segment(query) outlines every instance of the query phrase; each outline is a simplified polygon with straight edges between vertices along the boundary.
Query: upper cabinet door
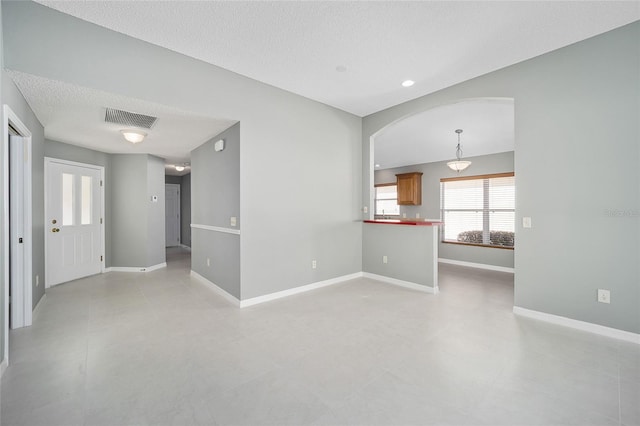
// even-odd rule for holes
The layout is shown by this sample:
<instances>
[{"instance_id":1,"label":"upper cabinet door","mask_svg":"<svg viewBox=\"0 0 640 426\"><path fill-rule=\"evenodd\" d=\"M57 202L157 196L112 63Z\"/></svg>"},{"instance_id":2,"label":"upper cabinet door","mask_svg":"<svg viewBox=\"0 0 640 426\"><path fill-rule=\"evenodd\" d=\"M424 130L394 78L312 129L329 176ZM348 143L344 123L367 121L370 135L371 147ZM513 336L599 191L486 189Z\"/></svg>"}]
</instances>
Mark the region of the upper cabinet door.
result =
<instances>
[{"instance_id":1,"label":"upper cabinet door","mask_svg":"<svg viewBox=\"0 0 640 426\"><path fill-rule=\"evenodd\" d=\"M397 174L397 183L398 205L421 205L422 199L422 177L423 173L417 172L409 173Z\"/></svg>"}]
</instances>

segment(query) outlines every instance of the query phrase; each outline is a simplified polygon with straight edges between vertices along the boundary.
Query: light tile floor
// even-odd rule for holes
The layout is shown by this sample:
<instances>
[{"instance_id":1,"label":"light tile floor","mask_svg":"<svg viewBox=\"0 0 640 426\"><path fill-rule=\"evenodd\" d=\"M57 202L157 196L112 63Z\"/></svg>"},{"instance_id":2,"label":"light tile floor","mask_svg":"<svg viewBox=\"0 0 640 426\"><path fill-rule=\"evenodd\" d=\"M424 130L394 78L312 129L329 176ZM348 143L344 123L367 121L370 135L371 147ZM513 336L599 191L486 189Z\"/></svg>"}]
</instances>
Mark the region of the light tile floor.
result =
<instances>
[{"instance_id":1,"label":"light tile floor","mask_svg":"<svg viewBox=\"0 0 640 426\"><path fill-rule=\"evenodd\" d=\"M233 424L358 425L640 425L640 347L630 344L514 316L511 311L513 302L513 277L509 274L440 265L441 293L435 297L363 278L240 310L188 275L190 260L187 252L173 249L166 269L144 274L108 273L50 288L31 328L10 332L10 366L2 380L1 423L5 425L220 425Z\"/></svg>"}]
</instances>

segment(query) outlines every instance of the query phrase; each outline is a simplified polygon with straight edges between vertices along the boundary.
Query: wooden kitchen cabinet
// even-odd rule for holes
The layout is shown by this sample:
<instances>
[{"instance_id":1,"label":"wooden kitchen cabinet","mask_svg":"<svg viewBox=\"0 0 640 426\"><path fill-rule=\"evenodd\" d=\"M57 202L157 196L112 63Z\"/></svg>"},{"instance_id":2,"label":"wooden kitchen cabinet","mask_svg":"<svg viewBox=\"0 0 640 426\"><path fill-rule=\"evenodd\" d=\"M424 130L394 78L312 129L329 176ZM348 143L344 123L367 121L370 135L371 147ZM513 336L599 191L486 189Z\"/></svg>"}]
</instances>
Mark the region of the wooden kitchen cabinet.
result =
<instances>
[{"instance_id":1,"label":"wooden kitchen cabinet","mask_svg":"<svg viewBox=\"0 0 640 426\"><path fill-rule=\"evenodd\" d=\"M397 180L397 205L421 205L422 191L422 177L423 173L417 172L411 172L413 173L396 174Z\"/></svg>"}]
</instances>

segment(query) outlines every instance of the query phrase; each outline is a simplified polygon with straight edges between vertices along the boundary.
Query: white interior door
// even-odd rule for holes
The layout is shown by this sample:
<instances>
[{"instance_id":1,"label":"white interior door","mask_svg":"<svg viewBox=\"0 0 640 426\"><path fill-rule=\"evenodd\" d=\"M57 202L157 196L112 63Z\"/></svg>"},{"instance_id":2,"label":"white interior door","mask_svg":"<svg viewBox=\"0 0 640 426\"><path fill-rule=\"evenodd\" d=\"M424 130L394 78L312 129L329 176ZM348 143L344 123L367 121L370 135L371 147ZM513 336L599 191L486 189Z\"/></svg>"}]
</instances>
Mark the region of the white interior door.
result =
<instances>
[{"instance_id":1,"label":"white interior door","mask_svg":"<svg viewBox=\"0 0 640 426\"><path fill-rule=\"evenodd\" d=\"M12 301L23 301L24 297L25 282L24 269L25 265L24 238L25 234L24 222L25 210L24 201L24 171L23 166L25 162L24 143L23 138L10 134L9 141L10 163L10 188L10 225L10 289ZM10 320L11 328L18 328L25 325L22 310L16 309L15 302L10 308L11 315Z\"/></svg>"},{"instance_id":2,"label":"white interior door","mask_svg":"<svg viewBox=\"0 0 640 426\"><path fill-rule=\"evenodd\" d=\"M172 247L180 244L180 185L176 184L165 184L165 229L166 247Z\"/></svg>"},{"instance_id":3,"label":"white interior door","mask_svg":"<svg viewBox=\"0 0 640 426\"><path fill-rule=\"evenodd\" d=\"M47 287L101 272L103 259L102 226L102 202L103 198L102 173L101 168L74 164L47 159L46 186L46 221L45 225L46 245L46 261Z\"/></svg>"}]
</instances>

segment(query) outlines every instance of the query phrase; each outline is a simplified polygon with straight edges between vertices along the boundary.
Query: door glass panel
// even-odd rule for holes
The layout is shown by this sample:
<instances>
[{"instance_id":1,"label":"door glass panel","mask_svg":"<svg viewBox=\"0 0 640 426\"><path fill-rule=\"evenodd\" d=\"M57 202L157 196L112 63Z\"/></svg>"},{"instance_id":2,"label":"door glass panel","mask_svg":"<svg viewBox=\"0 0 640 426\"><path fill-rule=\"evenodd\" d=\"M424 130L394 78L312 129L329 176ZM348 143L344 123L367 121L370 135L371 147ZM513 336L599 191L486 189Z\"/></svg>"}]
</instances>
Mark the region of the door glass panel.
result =
<instances>
[{"instance_id":1,"label":"door glass panel","mask_svg":"<svg viewBox=\"0 0 640 426\"><path fill-rule=\"evenodd\" d=\"M62 175L62 226L68 226L73 225L74 221L74 174L64 173Z\"/></svg>"},{"instance_id":2,"label":"door glass panel","mask_svg":"<svg viewBox=\"0 0 640 426\"><path fill-rule=\"evenodd\" d=\"M89 176L81 176L81 224L84 225L91 224L91 220L92 192L92 178Z\"/></svg>"}]
</instances>

